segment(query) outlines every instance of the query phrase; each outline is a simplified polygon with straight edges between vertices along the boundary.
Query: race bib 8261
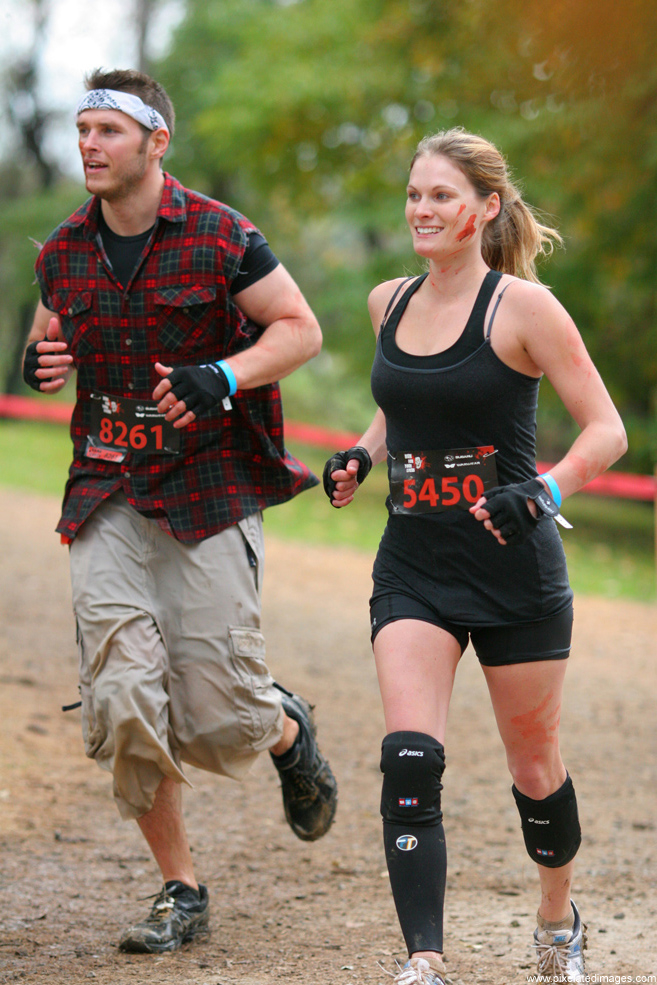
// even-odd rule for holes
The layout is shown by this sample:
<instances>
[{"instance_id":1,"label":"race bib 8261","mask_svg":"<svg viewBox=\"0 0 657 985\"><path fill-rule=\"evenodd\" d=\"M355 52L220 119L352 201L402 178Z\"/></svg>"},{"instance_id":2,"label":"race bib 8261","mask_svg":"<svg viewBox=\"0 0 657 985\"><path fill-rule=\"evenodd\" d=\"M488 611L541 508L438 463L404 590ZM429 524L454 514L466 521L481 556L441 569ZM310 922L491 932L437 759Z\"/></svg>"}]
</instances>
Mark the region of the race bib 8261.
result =
<instances>
[{"instance_id":1,"label":"race bib 8261","mask_svg":"<svg viewBox=\"0 0 657 985\"><path fill-rule=\"evenodd\" d=\"M166 421L163 415L159 413L155 403L129 398L118 397L102 393L92 393L91 398L91 425L85 453L87 457L116 462L122 462L128 453L166 455L179 453L181 444L180 430L173 427L173 422Z\"/></svg>"}]
</instances>

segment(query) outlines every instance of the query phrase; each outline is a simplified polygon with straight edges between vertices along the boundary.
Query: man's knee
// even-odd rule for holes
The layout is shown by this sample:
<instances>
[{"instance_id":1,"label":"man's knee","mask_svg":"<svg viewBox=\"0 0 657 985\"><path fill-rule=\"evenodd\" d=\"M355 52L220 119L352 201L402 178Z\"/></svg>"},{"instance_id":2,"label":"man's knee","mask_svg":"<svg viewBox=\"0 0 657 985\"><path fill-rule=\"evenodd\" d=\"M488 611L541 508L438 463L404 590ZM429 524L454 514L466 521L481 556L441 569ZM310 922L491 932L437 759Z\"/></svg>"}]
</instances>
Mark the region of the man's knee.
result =
<instances>
[{"instance_id":1,"label":"man's knee","mask_svg":"<svg viewBox=\"0 0 657 985\"><path fill-rule=\"evenodd\" d=\"M445 766L444 748L440 742L425 733L401 731L389 734L384 739L382 745L381 770L384 775L381 805L381 813L384 821L412 825L436 825L442 822L441 802L442 776Z\"/></svg>"}]
</instances>

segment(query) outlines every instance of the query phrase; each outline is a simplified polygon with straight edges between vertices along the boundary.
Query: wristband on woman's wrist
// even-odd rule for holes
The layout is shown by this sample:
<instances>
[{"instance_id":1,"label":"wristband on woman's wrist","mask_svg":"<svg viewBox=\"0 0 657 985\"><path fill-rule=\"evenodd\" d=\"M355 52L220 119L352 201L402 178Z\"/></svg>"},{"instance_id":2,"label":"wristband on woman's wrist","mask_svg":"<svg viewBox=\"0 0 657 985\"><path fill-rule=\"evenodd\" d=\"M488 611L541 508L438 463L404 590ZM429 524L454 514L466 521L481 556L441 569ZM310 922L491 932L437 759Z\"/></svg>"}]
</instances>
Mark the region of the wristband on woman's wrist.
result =
<instances>
[{"instance_id":1,"label":"wristband on woman's wrist","mask_svg":"<svg viewBox=\"0 0 657 985\"><path fill-rule=\"evenodd\" d=\"M238 389L235 375L229 364L224 360L215 363L222 371L226 377L229 387L229 396L234 395Z\"/></svg>"},{"instance_id":2,"label":"wristband on woman's wrist","mask_svg":"<svg viewBox=\"0 0 657 985\"><path fill-rule=\"evenodd\" d=\"M540 474L538 478L543 479L546 483L551 494L557 506L560 507L562 503L562 497L561 492L557 483L550 473Z\"/></svg>"}]
</instances>

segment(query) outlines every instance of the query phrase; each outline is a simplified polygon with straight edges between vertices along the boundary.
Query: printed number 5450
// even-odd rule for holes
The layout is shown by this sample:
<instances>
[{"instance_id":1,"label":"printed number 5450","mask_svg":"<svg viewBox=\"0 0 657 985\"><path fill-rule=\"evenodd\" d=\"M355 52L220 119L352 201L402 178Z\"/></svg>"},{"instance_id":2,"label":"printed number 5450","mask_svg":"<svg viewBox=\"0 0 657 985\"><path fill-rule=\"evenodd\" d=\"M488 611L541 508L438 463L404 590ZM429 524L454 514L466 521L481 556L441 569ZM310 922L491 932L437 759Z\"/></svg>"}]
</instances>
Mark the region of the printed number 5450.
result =
<instances>
[{"instance_id":1,"label":"printed number 5450","mask_svg":"<svg viewBox=\"0 0 657 985\"><path fill-rule=\"evenodd\" d=\"M460 503L462 496L469 504L474 504L484 492L484 482L478 474L468 474L461 482L457 476L443 476L440 482L440 493L436 487L436 483L433 477L426 478L418 492L415 487L416 483L415 477L404 480L404 497L403 506L408 509L412 509L418 502L427 502L434 508L440 504L444 507L454 507Z\"/></svg>"}]
</instances>

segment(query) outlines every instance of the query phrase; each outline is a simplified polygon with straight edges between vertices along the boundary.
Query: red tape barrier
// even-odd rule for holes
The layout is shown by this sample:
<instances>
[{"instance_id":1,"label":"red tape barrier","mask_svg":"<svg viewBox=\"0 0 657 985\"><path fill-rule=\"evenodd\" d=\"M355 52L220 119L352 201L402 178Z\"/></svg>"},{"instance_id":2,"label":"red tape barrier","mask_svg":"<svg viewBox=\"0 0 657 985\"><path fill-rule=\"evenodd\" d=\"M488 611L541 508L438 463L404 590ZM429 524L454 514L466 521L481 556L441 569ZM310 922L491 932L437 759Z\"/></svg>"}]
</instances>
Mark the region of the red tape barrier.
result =
<instances>
[{"instance_id":1,"label":"red tape barrier","mask_svg":"<svg viewBox=\"0 0 657 985\"><path fill-rule=\"evenodd\" d=\"M587 484L581 491L591 494L645 501L657 500L657 476L615 472L607 472ZM74 405L56 401L10 395L0 395L0 417L69 424ZM350 447L357 443L360 436L353 433L285 420L285 436L304 444L333 451ZM538 462L537 466L540 472L548 471L551 467L549 463Z\"/></svg>"}]
</instances>

